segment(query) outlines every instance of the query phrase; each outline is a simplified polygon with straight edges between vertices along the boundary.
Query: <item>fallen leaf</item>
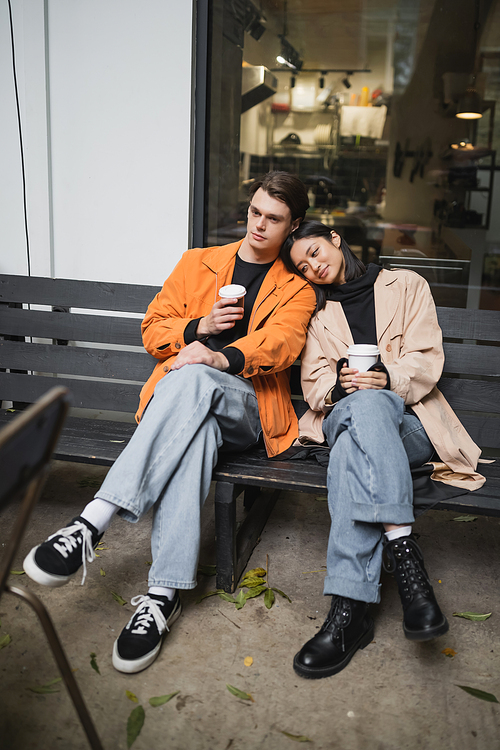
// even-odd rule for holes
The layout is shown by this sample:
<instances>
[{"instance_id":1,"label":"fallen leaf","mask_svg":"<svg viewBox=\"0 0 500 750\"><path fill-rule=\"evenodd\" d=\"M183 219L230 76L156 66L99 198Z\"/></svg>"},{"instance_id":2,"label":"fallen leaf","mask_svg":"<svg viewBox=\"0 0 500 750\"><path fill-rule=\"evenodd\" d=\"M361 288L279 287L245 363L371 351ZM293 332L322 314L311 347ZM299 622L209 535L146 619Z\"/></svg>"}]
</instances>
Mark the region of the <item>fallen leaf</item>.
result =
<instances>
[{"instance_id":1,"label":"fallen leaf","mask_svg":"<svg viewBox=\"0 0 500 750\"><path fill-rule=\"evenodd\" d=\"M210 577L216 575L216 566L214 565L204 565L200 564L199 566L198 564L198 572L202 575L208 576Z\"/></svg>"},{"instance_id":2,"label":"fallen leaf","mask_svg":"<svg viewBox=\"0 0 500 750\"><path fill-rule=\"evenodd\" d=\"M118 603L123 606L124 605L128 603L120 596L120 595L115 592L111 591L111 594L114 600Z\"/></svg>"},{"instance_id":3,"label":"fallen leaf","mask_svg":"<svg viewBox=\"0 0 500 750\"><path fill-rule=\"evenodd\" d=\"M244 579L239 585L240 588L245 587L249 588L253 588L260 585L265 584L265 579L262 577L250 577Z\"/></svg>"},{"instance_id":4,"label":"fallen leaf","mask_svg":"<svg viewBox=\"0 0 500 750\"><path fill-rule=\"evenodd\" d=\"M9 645L11 641L11 635L7 634L1 638L0 639L0 649L1 649Z\"/></svg>"},{"instance_id":5,"label":"fallen leaf","mask_svg":"<svg viewBox=\"0 0 500 750\"><path fill-rule=\"evenodd\" d=\"M160 706L168 702L176 695L181 691L176 691L169 694L161 696L149 698L149 702L151 706L156 707Z\"/></svg>"},{"instance_id":6,"label":"fallen leaf","mask_svg":"<svg viewBox=\"0 0 500 750\"><path fill-rule=\"evenodd\" d=\"M152 561L146 561L145 564L149 566L152 566Z\"/></svg>"},{"instance_id":7,"label":"fallen leaf","mask_svg":"<svg viewBox=\"0 0 500 750\"><path fill-rule=\"evenodd\" d=\"M471 695L482 700L489 702L497 703L499 702L496 697L492 694L487 692L467 686L461 685L455 685Z\"/></svg>"},{"instance_id":8,"label":"fallen leaf","mask_svg":"<svg viewBox=\"0 0 500 750\"><path fill-rule=\"evenodd\" d=\"M476 521L478 517L477 516L469 515L462 515L464 516L459 516L452 519L453 521L462 522L471 522Z\"/></svg>"},{"instance_id":9,"label":"fallen leaf","mask_svg":"<svg viewBox=\"0 0 500 750\"><path fill-rule=\"evenodd\" d=\"M249 599L254 598L260 595L263 591L267 590L267 587L264 585L262 585L251 589L246 592L245 593L245 599Z\"/></svg>"},{"instance_id":10,"label":"fallen leaf","mask_svg":"<svg viewBox=\"0 0 500 750\"><path fill-rule=\"evenodd\" d=\"M235 687L228 684L226 684L226 686L230 693L242 700L248 700L252 702L255 702L252 696L251 695L240 690Z\"/></svg>"},{"instance_id":11,"label":"fallen leaf","mask_svg":"<svg viewBox=\"0 0 500 750\"><path fill-rule=\"evenodd\" d=\"M224 601L228 601L232 603L235 603L235 598L234 600L233 596L222 590L218 590L217 592L220 598L224 600Z\"/></svg>"},{"instance_id":12,"label":"fallen leaf","mask_svg":"<svg viewBox=\"0 0 500 750\"><path fill-rule=\"evenodd\" d=\"M145 719L145 713L142 705L140 705L134 708L129 716L127 723L127 747L130 748L141 732Z\"/></svg>"},{"instance_id":13,"label":"fallen leaf","mask_svg":"<svg viewBox=\"0 0 500 750\"><path fill-rule=\"evenodd\" d=\"M267 609L271 609L274 603L275 599L274 591L270 588L268 588L265 593L264 598L264 602Z\"/></svg>"},{"instance_id":14,"label":"fallen leaf","mask_svg":"<svg viewBox=\"0 0 500 750\"><path fill-rule=\"evenodd\" d=\"M12 408L8 409L6 409L6 413L15 413L16 411L16 409Z\"/></svg>"},{"instance_id":15,"label":"fallen leaf","mask_svg":"<svg viewBox=\"0 0 500 750\"><path fill-rule=\"evenodd\" d=\"M247 668L248 667L252 666L253 662L253 658L250 656L244 658L244 664Z\"/></svg>"},{"instance_id":16,"label":"fallen leaf","mask_svg":"<svg viewBox=\"0 0 500 750\"><path fill-rule=\"evenodd\" d=\"M103 568L101 566L100 571L100 575L104 577L106 574Z\"/></svg>"},{"instance_id":17,"label":"fallen leaf","mask_svg":"<svg viewBox=\"0 0 500 750\"><path fill-rule=\"evenodd\" d=\"M311 742L310 738L307 737L303 735L295 735L281 730L281 733L293 740L299 742Z\"/></svg>"},{"instance_id":18,"label":"fallen leaf","mask_svg":"<svg viewBox=\"0 0 500 750\"><path fill-rule=\"evenodd\" d=\"M108 442L113 443L123 443L126 441L122 440L111 440Z\"/></svg>"},{"instance_id":19,"label":"fallen leaf","mask_svg":"<svg viewBox=\"0 0 500 750\"><path fill-rule=\"evenodd\" d=\"M204 594L195 601L196 604L200 603L202 601L206 598L216 595L220 592L217 591L212 591Z\"/></svg>"},{"instance_id":20,"label":"fallen leaf","mask_svg":"<svg viewBox=\"0 0 500 750\"><path fill-rule=\"evenodd\" d=\"M135 703L137 703L139 702L137 696L132 692L128 690L125 691L125 692L128 699Z\"/></svg>"},{"instance_id":21,"label":"fallen leaf","mask_svg":"<svg viewBox=\"0 0 500 750\"><path fill-rule=\"evenodd\" d=\"M451 648L448 647L444 649L440 652L442 653L447 657L453 658L456 654L458 652L456 652Z\"/></svg>"},{"instance_id":22,"label":"fallen leaf","mask_svg":"<svg viewBox=\"0 0 500 750\"><path fill-rule=\"evenodd\" d=\"M266 570L260 567L258 568L252 569L246 573L245 574L244 578L250 578L254 577L259 576L261 577L266 575Z\"/></svg>"},{"instance_id":23,"label":"fallen leaf","mask_svg":"<svg viewBox=\"0 0 500 750\"><path fill-rule=\"evenodd\" d=\"M453 615L455 617L459 617L473 621L484 621L490 617L492 613L481 614L472 612L454 612Z\"/></svg>"},{"instance_id":24,"label":"fallen leaf","mask_svg":"<svg viewBox=\"0 0 500 750\"><path fill-rule=\"evenodd\" d=\"M25 573L25 571L23 570L17 571L19 570L10 570L10 574L13 575L24 575Z\"/></svg>"},{"instance_id":25,"label":"fallen leaf","mask_svg":"<svg viewBox=\"0 0 500 750\"><path fill-rule=\"evenodd\" d=\"M316 573L323 572L323 573L326 571L322 570L314 570L310 571L303 571L302 574Z\"/></svg>"},{"instance_id":26,"label":"fallen leaf","mask_svg":"<svg viewBox=\"0 0 500 750\"><path fill-rule=\"evenodd\" d=\"M83 487L100 487L102 480L93 478L94 477L84 477L77 481L78 486Z\"/></svg>"},{"instance_id":27,"label":"fallen leaf","mask_svg":"<svg viewBox=\"0 0 500 750\"><path fill-rule=\"evenodd\" d=\"M237 610L241 609L245 604L247 600L246 593L242 590L244 589L240 589L235 599L235 606Z\"/></svg>"},{"instance_id":28,"label":"fallen leaf","mask_svg":"<svg viewBox=\"0 0 500 750\"><path fill-rule=\"evenodd\" d=\"M62 681L62 677L58 677L50 681L44 685L38 686L31 686L26 689L37 694L51 694L60 692L59 689L53 686Z\"/></svg>"},{"instance_id":29,"label":"fallen leaf","mask_svg":"<svg viewBox=\"0 0 500 750\"><path fill-rule=\"evenodd\" d=\"M322 502L326 502L327 500L327 496L318 496L314 499L317 501Z\"/></svg>"},{"instance_id":30,"label":"fallen leaf","mask_svg":"<svg viewBox=\"0 0 500 750\"><path fill-rule=\"evenodd\" d=\"M272 590L276 592L286 599L291 603L292 603L292 601L288 595L287 595L282 591L278 589L273 587Z\"/></svg>"},{"instance_id":31,"label":"fallen leaf","mask_svg":"<svg viewBox=\"0 0 500 750\"><path fill-rule=\"evenodd\" d=\"M91 651L90 656L90 664L92 668L95 671L100 675L100 671L96 660L96 653Z\"/></svg>"}]
</instances>

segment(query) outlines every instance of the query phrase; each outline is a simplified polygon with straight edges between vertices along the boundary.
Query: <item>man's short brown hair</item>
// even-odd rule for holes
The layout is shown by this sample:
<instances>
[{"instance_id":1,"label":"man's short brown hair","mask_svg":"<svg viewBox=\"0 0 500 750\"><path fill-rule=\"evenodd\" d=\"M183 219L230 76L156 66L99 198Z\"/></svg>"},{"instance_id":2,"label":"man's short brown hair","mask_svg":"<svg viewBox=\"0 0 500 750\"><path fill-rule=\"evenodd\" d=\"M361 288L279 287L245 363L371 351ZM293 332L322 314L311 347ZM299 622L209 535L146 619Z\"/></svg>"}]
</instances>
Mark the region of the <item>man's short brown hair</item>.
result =
<instances>
[{"instance_id":1,"label":"man's short brown hair","mask_svg":"<svg viewBox=\"0 0 500 750\"><path fill-rule=\"evenodd\" d=\"M303 220L309 206L309 202L306 189L303 183L296 175L283 171L271 171L262 178L253 183L249 190L250 201L259 188L260 188L270 196L284 202L290 210L292 217L292 222L299 218Z\"/></svg>"}]
</instances>

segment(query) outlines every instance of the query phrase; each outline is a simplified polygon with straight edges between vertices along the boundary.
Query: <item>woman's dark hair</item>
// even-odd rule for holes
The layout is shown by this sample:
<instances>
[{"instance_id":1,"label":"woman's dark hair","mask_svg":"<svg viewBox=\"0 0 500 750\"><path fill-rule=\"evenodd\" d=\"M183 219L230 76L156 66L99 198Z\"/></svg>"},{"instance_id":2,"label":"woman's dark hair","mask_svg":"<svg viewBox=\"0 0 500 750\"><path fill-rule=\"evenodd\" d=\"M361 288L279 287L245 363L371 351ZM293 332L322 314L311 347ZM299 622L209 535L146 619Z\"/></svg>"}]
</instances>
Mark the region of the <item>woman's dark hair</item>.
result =
<instances>
[{"instance_id":1,"label":"woman's dark hair","mask_svg":"<svg viewBox=\"0 0 500 750\"><path fill-rule=\"evenodd\" d=\"M326 294L323 286L310 282L294 264L291 259L290 253L295 241L306 238L314 238L319 237L327 239L332 245L331 228L318 221L311 221L302 222L297 229L289 235L281 249L280 256L288 270L303 278L310 283L314 290L316 295L316 306L315 313L324 308L326 304ZM366 267L354 254L345 240L341 238L340 250L342 251L345 262L345 281L347 282L359 277L366 273Z\"/></svg>"},{"instance_id":2,"label":"woman's dark hair","mask_svg":"<svg viewBox=\"0 0 500 750\"><path fill-rule=\"evenodd\" d=\"M283 171L273 171L268 173L262 178L254 182L251 186L249 192L250 201L259 188L272 197L282 201L287 205L291 213L292 220L303 219L309 206L309 201L306 188L302 182L296 175Z\"/></svg>"}]
</instances>

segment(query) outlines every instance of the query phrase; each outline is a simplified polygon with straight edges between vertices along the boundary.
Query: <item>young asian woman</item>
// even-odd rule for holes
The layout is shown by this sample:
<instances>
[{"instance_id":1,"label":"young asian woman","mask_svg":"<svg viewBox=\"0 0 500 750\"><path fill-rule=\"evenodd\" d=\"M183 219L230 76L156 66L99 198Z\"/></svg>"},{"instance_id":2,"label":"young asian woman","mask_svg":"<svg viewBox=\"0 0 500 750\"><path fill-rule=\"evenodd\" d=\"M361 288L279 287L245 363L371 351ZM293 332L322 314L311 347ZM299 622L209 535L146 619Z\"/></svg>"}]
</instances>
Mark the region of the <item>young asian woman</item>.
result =
<instances>
[{"instance_id":1,"label":"young asian woman","mask_svg":"<svg viewBox=\"0 0 500 750\"><path fill-rule=\"evenodd\" d=\"M448 623L439 606L424 565L422 553L411 532L414 520L411 470L431 460L438 462L433 478L471 491L484 483L484 478L476 472L479 451L436 386L443 368L444 354L435 306L427 283L420 275L405 269L390 271L370 263L366 268L336 232L317 221L303 222L284 243L281 255L289 270L307 279L315 289L317 302L301 360L302 390L310 408L300 421L301 438L329 445L328 500L332 521L329 536L324 594L331 596L331 608L321 630L295 655L294 670L305 678L323 678L344 670L356 651L367 646L373 639L374 623L369 613L369 604L380 602L380 576L383 559L385 568L395 576L403 607L403 630L408 640L425 641L447 633ZM365 373L348 367L346 351L351 344L378 344L381 360Z\"/></svg>"}]
</instances>

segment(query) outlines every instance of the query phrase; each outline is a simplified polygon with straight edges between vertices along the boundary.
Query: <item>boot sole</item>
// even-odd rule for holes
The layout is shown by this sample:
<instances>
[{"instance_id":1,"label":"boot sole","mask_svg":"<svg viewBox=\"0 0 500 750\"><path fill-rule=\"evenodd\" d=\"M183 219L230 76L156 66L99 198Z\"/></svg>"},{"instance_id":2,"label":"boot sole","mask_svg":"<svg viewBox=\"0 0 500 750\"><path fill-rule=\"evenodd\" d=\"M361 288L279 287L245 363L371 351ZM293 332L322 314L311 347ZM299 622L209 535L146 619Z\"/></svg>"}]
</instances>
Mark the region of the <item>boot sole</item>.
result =
<instances>
[{"instance_id":1,"label":"boot sole","mask_svg":"<svg viewBox=\"0 0 500 750\"><path fill-rule=\"evenodd\" d=\"M358 650L366 648L372 641L374 636L374 622L372 619L369 628L352 647L345 657L342 661L330 667L314 668L307 667L301 664L297 661L298 653L294 659L293 666L296 673L302 677L308 679L319 679L334 675L340 672L347 666L354 655Z\"/></svg>"},{"instance_id":2,"label":"boot sole","mask_svg":"<svg viewBox=\"0 0 500 750\"><path fill-rule=\"evenodd\" d=\"M114 643L112 658L113 667L118 671L129 674L139 672L150 666L156 659L161 649L163 639L169 631L165 631L156 647L151 651L139 658L134 660L128 659L124 659L119 655L117 643L118 639ZM179 602L179 607L175 610L167 621L167 627L172 624L180 617L182 610L182 606Z\"/></svg>"},{"instance_id":3,"label":"boot sole","mask_svg":"<svg viewBox=\"0 0 500 750\"><path fill-rule=\"evenodd\" d=\"M31 579L40 584L49 587L60 587L68 583L75 574L73 574L66 576L51 574L39 567L35 560L35 554L38 548L38 546L32 549L23 562L23 568L25 572Z\"/></svg>"},{"instance_id":4,"label":"boot sole","mask_svg":"<svg viewBox=\"0 0 500 750\"><path fill-rule=\"evenodd\" d=\"M432 640L448 632L449 626L447 619L443 615L443 620L440 624L424 630L418 631L413 631L407 630L404 624L403 625L404 634L408 640L422 642Z\"/></svg>"}]
</instances>

